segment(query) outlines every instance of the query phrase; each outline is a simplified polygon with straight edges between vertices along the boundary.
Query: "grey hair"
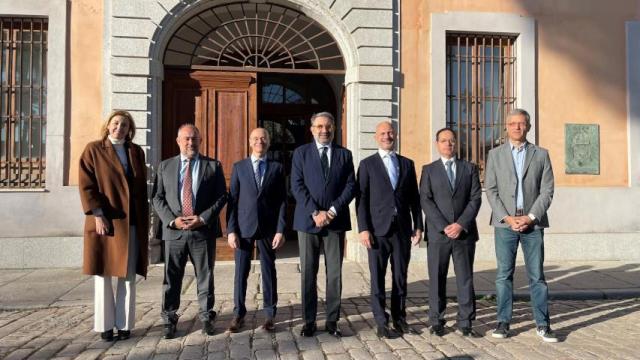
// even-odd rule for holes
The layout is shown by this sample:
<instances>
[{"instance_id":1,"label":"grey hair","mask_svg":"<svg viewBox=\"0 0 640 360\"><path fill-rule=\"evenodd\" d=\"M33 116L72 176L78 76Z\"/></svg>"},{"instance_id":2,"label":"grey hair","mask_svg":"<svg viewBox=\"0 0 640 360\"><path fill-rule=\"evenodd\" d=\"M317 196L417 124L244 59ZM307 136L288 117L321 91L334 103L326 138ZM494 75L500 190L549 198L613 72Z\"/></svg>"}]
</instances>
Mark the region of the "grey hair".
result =
<instances>
[{"instance_id":1,"label":"grey hair","mask_svg":"<svg viewBox=\"0 0 640 360\"><path fill-rule=\"evenodd\" d=\"M513 116L521 115L525 118L527 125L530 125L530 115L526 110L519 108L515 108L511 110L510 110L507 116L507 119Z\"/></svg>"},{"instance_id":2,"label":"grey hair","mask_svg":"<svg viewBox=\"0 0 640 360\"><path fill-rule=\"evenodd\" d=\"M312 115L310 120L312 126L314 123L316 118L321 117L325 117L329 119L333 123L331 124L335 125L335 119L333 115L329 112L320 112Z\"/></svg>"}]
</instances>

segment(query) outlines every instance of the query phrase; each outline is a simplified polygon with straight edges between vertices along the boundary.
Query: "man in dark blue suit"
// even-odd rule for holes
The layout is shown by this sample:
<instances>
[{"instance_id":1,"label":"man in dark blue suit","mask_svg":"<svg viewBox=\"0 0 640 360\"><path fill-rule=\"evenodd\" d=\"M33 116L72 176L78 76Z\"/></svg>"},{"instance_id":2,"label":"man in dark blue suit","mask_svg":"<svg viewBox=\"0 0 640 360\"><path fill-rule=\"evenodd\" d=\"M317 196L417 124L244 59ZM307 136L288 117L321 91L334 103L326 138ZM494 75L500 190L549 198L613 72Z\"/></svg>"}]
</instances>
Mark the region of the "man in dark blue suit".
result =
<instances>
[{"instance_id":1,"label":"man in dark blue suit","mask_svg":"<svg viewBox=\"0 0 640 360\"><path fill-rule=\"evenodd\" d=\"M430 332L438 336L444 335L446 299L446 283L450 259L452 257L456 279L458 305L457 328L464 337L475 337L479 335L472 330L472 322L475 318L476 310L475 295L473 283L473 267L476 242L479 238L476 219L481 203L481 189L477 165L456 158L456 134L452 129L444 128L436 133L436 145L441 158L423 167L420 188L422 208L426 217L427 259L430 284L429 291L429 314Z\"/></svg>"},{"instance_id":2,"label":"man in dark blue suit","mask_svg":"<svg viewBox=\"0 0 640 360\"><path fill-rule=\"evenodd\" d=\"M378 151L360 162L358 173L359 195L357 199L357 216L361 242L368 250L369 267L371 275L371 304L377 327L377 335L382 338L395 338L395 332L388 328L389 315L385 310L386 303L385 282L387 264L391 258L392 277L391 314L395 330L401 334L415 332L407 325L405 306L407 294L407 274L411 251L411 243L417 245L421 239L423 226L415 168L412 160L395 153L394 149L395 139L395 132L389 120L378 124L376 128L375 139L379 146Z\"/></svg>"},{"instance_id":3,"label":"man in dark blue suit","mask_svg":"<svg viewBox=\"0 0 640 360\"><path fill-rule=\"evenodd\" d=\"M263 294L263 306L265 313L265 321L262 327L269 332L274 330L274 318L276 314L277 296L277 285L275 261L276 257L275 251L284 244L286 197L286 181L282 164L266 158L270 142L269 132L262 128L256 128L250 133L249 142L252 152L249 157L234 164L230 186L230 197L228 205L228 245L235 250L234 316L228 329L231 332L238 332L244 323L244 318L247 312L245 303L248 278L254 242L257 246L260 254Z\"/></svg>"},{"instance_id":4,"label":"man in dark blue suit","mask_svg":"<svg viewBox=\"0 0 640 360\"><path fill-rule=\"evenodd\" d=\"M294 228L298 233L299 247L302 273L301 278L303 314L304 325L301 332L303 336L313 336L316 330L317 300L317 274L319 266L319 256L322 249L325 255L326 277L326 330L335 337L341 337L337 324L340 313L342 282L342 264L345 232L351 229L350 214L348 206L356 192L356 187L352 155L350 151L336 144L332 144L335 128L335 118L327 111L311 116L311 131L315 141L299 147L293 153L291 180L291 188L296 201L294 217Z\"/></svg>"}]
</instances>

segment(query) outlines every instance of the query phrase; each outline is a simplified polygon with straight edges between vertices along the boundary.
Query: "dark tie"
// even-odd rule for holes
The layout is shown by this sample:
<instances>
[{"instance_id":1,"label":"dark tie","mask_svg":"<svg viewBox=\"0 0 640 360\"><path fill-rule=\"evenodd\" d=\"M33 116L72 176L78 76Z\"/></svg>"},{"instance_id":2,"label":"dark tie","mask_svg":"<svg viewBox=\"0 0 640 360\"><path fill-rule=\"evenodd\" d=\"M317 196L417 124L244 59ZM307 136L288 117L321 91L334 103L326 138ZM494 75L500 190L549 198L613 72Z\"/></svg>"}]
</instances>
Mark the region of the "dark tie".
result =
<instances>
[{"instance_id":1,"label":"dark tie","mask_svg":"<svg viewBox=\"0 0 640 360\"><path fill-rule=\"evenodd\" d=\"M182 212L183 216L193 216L193 202L192 179L192 175L190 166L191 162L191 158L186 160L187 163L184 175L183 182L182 195L183 199L182 208Z\"/></svg>"},{"instance_id":2,"label":"dark tie","mask_svg":"<svg viewBox=\"0 0 640 360\"><path fill-rule=\"evenodd\" d=\"M324 146L322 150L321 161L324 179L326 180L328 178L329 170L328 150L328 146Z\"/></svg>"},{"instance_id":3,"label":"dark tie","mask_svg":"<svg viewBox=\"0 0 640 360\"><path fill-rule=\"evenodd\" d=\"M254 174L257 186L258 189L261 190L262 176L263 161L259 160L257 161L257 165L255 168L255 172Z\"/></svg>"},{"instance_id":4,"label":"dark tie","mask_svg":"<svg viewBox=\"0 0 640 360\"><path fill-rule=\"evenodd\" d=\"M454 189L455 181L455 177L452 168L453 160L450 160L446 161L446 170L450 185L451 189Z\"/></svg>"}]
</instances>

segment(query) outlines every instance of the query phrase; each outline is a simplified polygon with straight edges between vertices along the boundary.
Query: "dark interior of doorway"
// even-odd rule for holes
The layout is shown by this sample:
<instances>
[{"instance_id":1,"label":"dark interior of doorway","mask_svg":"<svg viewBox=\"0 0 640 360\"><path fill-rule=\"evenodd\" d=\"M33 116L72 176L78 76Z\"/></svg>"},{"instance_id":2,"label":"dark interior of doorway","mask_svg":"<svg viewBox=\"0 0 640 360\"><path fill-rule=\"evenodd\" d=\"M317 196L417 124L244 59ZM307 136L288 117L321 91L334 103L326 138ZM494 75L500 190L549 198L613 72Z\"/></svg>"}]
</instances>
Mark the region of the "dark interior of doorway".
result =
<instances>
[{"instance_id":1,"label":"dark interior of doorway","mask_svg":"<svg viewBox=\"0 0 640 360\"><path fill-rule=\"evenodd\" d=\"M343 76L337 77L329 77L322 75L298 74L259 73L258 78L258 125L267 129L271 135L271 145L268 156L284 164L287 177L287 187L289 191L287 203L287 228L285 245L277 254L278 259L298 258L298 250L297 235L292 228L295 201L290 191L290 183L291 161L294 149L313 140L310 130L310 119L313 114L324 111L331 112L336 118L336 124L337 132L334 138L334 143L341 144L342 135L341 116L337 111L343 99L337 97L344 80ZM334 89L338 83L338 92Z\"/></svg>"}]
</instances>

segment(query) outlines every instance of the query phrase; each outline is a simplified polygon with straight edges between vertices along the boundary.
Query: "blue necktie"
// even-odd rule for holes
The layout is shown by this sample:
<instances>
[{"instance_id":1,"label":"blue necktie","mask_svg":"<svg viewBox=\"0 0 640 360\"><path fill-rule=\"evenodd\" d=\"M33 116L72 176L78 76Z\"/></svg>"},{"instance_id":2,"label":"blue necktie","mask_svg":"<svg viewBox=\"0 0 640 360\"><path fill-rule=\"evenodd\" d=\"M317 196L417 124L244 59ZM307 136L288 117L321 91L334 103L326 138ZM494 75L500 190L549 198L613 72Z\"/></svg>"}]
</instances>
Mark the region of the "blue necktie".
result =
<instances>
[{"instance_id":1,"label":"blue necktie","mask_svg":"<svg viewBox=\"0 0 640 360\"><path fill-rule=\"evenodd\" d=\"M390 181L394 190L396 189L398 180L398 173L393 156L390 154L386 156L386 166Z\"/></svg>"},{"instance_id":2,"label":"blue necktie","mask_svg":"<svg viewBox=\"0 0 640 360\"><path fill-rule=\"evenodd\" d=\"M454 189L455 181L455 177L452 168L453 160L449 160L445 162L446 166L446 170L450 185L450 186L452 190Z\"/></svg>"}]
</instances>

